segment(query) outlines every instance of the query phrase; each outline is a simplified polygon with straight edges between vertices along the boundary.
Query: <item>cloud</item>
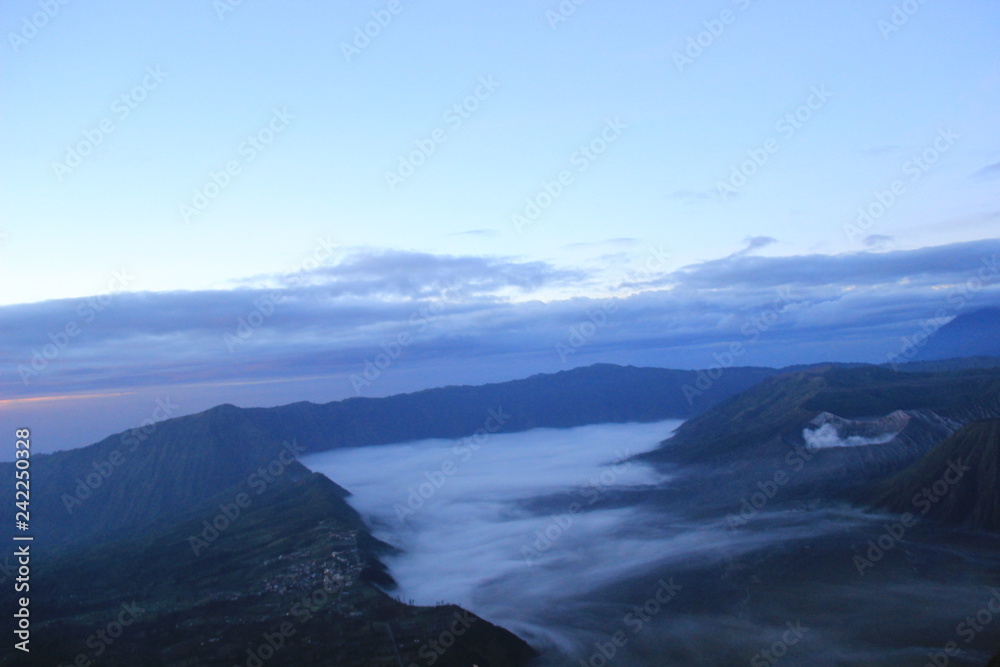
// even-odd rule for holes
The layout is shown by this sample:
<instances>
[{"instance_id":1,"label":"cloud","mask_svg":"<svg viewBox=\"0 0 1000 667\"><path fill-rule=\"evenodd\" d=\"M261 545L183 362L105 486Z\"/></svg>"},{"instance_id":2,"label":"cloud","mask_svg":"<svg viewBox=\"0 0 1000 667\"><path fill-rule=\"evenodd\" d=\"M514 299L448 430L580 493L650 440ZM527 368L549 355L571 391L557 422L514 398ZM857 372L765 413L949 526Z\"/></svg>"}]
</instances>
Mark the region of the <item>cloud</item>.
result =
<instances>
[{"instance_id":1,"label":"cloud","mask_svg":"<svg viewBox=\"0 0 1000 667\"><path fill-rule=\"evenodd\" d=\"M887 144L885 145L875 146L863 150L862 155L869 157L878 157L901 149L902 147L897 144Z\"/></svg>"},{"instance_id":2,"label":"cloud","mask_svg":"<svg viewBox=\"0 0 1000 667\"><path fill-rule=\"evenodd\" d=\"M426 253L364 249L351 252L335 263L286 277L282 280L288 287L303 283L320 287L330 295L366 298L425 298L439 295L442 291L459 289L465 296L496 294L510 289L521 292L529 292L546 286L577 282L583 278L581 272L555 268L545 262L520 262L506 258L436 255Z\"/></svg>"},{"instance_id":3,"label":"cloud","mask_svg":"<svg viewBox=\"0 0 1000 667\"><path fill-rule=\"evenodd\" d=\"M500 235L500 231L493 229L476 229L452 233L451 236L473 236L492 237Z\"/></svg>"},{"instance_id":4,"label":"cloud","mask_svg":"<svg viewBox=\"0 0 1000 667\"><path fill-rule=\"evenodd\" d=\"M725 258L684 267L669 278L671 282L682 283L690 288L723 289L774 287L785 285L808 286L871 286L907 280L924 284L944 283L979 267L983 260L1000 253L1000 238L885 253L860 252L835 255L816 255L773 257L758 257L737 253Z\"/></svg>"},{"instance_id":5,"label":"cloud","mask_svg":"<svg viewBox=\"0 0 1000 667\"><path fill-rule=\"evenodd\" d=\"M986 166L976 171L973 175L976 178L981 178L986 179L1000 177L1000 161Z\"/></svg>"},{"instance_id":6,"label":"cloud","mask_svg":"<svg viewBox=\"0 0 1000 667\"><path fill-rule=\"evenodd\" d=\"M668 198L680 201L692 202L705 201L721 201L715 190L697 190L685 188L676 190L669 194ZM738 196L738 193L734 195L732 196Z\"/></svg>"},{"instance_id":7,"label":"cloud","mask_svg":"<svg viewBox=\"0 0 1000 667\"><path fill-rule=\"evenodd\" d=\"M886 235L877 234L873 234L864 238L862 242L866 247L876 250L895 249L895 237Z\"/></svg>"},{"instance_id":8,"label":"cloud","mask_svg":"<svg viewBox=\"0 0 1000 667\"><path fill-rule=\"evenodd\" d=\"M761 248L777 243L777 240L772 237L764 236L758 236L754 237L746 237L744 240L745 247L741 250L736 252L730 257L736 257L749 254Z\"/></svg>"},{"instance_id":9,"label":"cloud","mask_svg":"<svg viewBox=\"0 0 1000 667\"><path fill-rule=\"evenodd\" d=\"M593 242L578 242L567 244L561 247L568 249L575 249L582 248L603 247L632 246L640 243L639 239L623 237L619 237Z\"/></svg>"},{"instance_id":10,"label":"cloud","mask_svg":"<svg viewBox=\"0 0 1000 667\"><path fill-rule=\"evenodd\" d=\"M553 288L591 285L594 276L540 262L363 250L347 253L335 263L303 274L300 281L288 276L257 279L263 284L228 290L155 293L122 293L100 299L71 299L1 307L0 392L7 398L217 382L238 383L328 377L328 396L354 395L349 378L404 337L408 342L366 395L448 384L507 379L599 361L703 369L717 362L713 354L737 340L747 347L739 365L776 365L825 360L885 360L887 352L899 350L899 337L912 334L940 309L958 315L952 298L961 293L969 308L1000 304L996 278L969 293L969 280L1000 252L1000 239L902 251L780 257L750 256L749 249L771 244L769 237L757 237L740 253L637 280L619 295L539 300L537 294ZM557 354L558 345L571 346L569 357Z\"/></svg>"}]
</instances>

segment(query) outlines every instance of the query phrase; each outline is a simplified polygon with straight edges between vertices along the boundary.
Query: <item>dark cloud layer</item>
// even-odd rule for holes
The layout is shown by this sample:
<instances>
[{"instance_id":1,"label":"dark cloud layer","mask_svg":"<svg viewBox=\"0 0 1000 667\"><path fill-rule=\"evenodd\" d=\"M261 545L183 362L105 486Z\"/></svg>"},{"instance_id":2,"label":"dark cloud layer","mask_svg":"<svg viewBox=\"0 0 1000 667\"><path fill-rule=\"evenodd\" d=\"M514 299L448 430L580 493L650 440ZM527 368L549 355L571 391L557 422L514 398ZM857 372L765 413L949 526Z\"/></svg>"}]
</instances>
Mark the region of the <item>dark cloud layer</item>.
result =
<instances>
[{"instance_id":1,"label":"dark cloud layer","mask_svg":"<svg viewBox=\"0 0 1000 667\"><path fill-rule=\"evenodd\" d=\"M765 258L749 252L774 242L772 238L749 238L743 252L634 282L620 298L541 300L546 290L588 284L592 277L542 262L522 262L501 258L436 256L422 253L358 251L301 275L261 277L247 287L225 291L131 293L0 307L0 389L5 399L189 383L255 381L324 376L340 378L334 394L385 393L400 386L384 380L402 370L430 384L513 377L600 361L683 367L710 367L714 353L735 341L747 346L740 365L779 365L828 359L883 361L928 319L1000 303L996 265L1000 239L903 251ZM360 389L349 378L364 372L367 363L393 351L397 353L375 382Z\"/></svg>"},{"instance_id":2,"label":"dark cloud layer","mask_svg":"<svg viewBox=\"0 0 1000 667\"><path fill-rule=\"evenodd\" d=\"M864 252L836 255L813 255L770 258L740 254L683 268L670 278L687 288L718 289L773 287L784 285L807 287L868 287L898 283L905 280L923 285L937 284L960 278L1000 253L1000 240L992 239L911 250L874 254Z\"/></svg>"}]
</instances>

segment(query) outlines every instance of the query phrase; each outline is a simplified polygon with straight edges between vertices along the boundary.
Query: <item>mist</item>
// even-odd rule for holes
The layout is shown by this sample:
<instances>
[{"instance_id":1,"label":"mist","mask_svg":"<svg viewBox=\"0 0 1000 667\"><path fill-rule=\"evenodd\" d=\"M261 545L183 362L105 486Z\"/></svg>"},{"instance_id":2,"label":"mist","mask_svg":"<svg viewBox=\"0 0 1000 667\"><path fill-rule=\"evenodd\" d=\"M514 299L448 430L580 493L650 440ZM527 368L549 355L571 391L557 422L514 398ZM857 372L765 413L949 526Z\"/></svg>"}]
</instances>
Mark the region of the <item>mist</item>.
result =
<instances>
[{"instance_id":1,"label":"mist","mask_svg":"<svg viewBox=\"0 0 1000 667\"><path fill-rule=\"evenodd\" d=\"M869 541L881 537L892 518L843 505L783 504L779 496L737 530L726 519L741 499L727 473L681 468L658 469L630 457L655 448L682 423L675 420L646 424L607 424L569 429L538 429L526 432L335 450L303 458L303 463L349 489L350 501L381 539L401 551L382 558L399 585L391 594L420 605L455 603L519 635L543 653L540 665L600 665L616 663L636 666L746 664L787 635L789 622L808 628L781 662L787 665L840 665L868 659L881 664L913 664L935 645L945 643L964 610L954 591L962 589L975 601L980 582L958 580L953 572L942 573L948 583L881 581L896 566L875 566L861 578L852 560ZM922 631L913 633L904 621L898 635L871 632L886 615L916 623ZM918 560L941 547L909 544L916 528L906 536L905 558ZM902 558L905 550L889 550L884 561Z\"/></svg>"},{"instance_id":2,"label":"mist","mask_svg":"<svg viewBox=\"0 0 1000 667\"><path fill-rule=\"evenodd\" d=\"M660 543L649 536L646 511L635 507L608 507L616 493L667 484L669 477L629 458L654 448L682 422L671 420L652 424L609 424L566 429L540 429L514 434L495 434L460 440L427 440L403 444L337 450L304 458L303 464L330 477L353 493L349 501L367 519L377 537L403 550L401 555L385 559L399 585L398 594L419 604L455 602L532 640L570 648L572 639L545 626L537 617L539 608L608 584L637 569L648 568L662 557ZM572 587L558 573L569 570L575 573Z\"/></svg>"}]
</instances>

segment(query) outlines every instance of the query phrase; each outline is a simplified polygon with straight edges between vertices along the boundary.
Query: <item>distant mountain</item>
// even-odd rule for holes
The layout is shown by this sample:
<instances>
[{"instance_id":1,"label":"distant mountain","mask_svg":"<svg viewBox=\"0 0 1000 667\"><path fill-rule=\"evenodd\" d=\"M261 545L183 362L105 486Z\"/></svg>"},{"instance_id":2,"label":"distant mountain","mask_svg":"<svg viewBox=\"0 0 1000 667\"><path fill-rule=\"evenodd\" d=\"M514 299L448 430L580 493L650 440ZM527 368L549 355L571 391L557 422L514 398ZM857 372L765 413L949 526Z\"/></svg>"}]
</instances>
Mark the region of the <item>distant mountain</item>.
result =
<instances>
[{"instance_id":1,"label":"distant mountain","mask_svg":"<svg viewBox=\"0 0 1000 667\"><path fill-rule=\"evenodd\" d=\"M874 504L896 512L924 516L945 524L991 530L1000 530L1000 418L969 423L923 458L889 481L879 486L875 494Z\"/></svg>"},{"instance_id":2,"label":"distant mountain","mask_svg":"<svg viewBox=\"0 0 1000 667\"><path fill-rule=\"evenodd\" d=\"M936 372L1000 367L1000 356L976 356L924 361L909 362L901 364L886 363L882 366L905 372Z\"/></svg>"},{"instance_id":3,"label":"distant mountain","mask_svg":"<svg viewBox=\"0 0 1000 667\"><path fill-rule=\"evenodd\" d=\"M85 448L32 457L32 523L39 555L32 562L46 586L37 616L50 624L40 636L60 638L39 647L45 665L72 661L98 618L107 618L127 599L150 610L120 643L112 664L188 664L197 655L203 664L245 664L256 640L280 626L302 595L333 585L338 600L315 621L305 621L277 664L313 664L332 659L338 664L368 664L359 655L387 664L434 661L437 665L523 665L533 652L514 636L452 606L413 608L392 600L377 588L393 586L378 557L393 547L377 542L345 500L349 492L296 462L297 455L339 447L372 445L428 438L460 438L478 431L513 432L539 427L568 427L599 423L687 418L677 434L649 458L716 465L780 455L802 443L803 429L825 429L825 438L876 438L878 445L832 448L826 455L847 478L896 474L971 421L1000 417L1000 368L973 368L938 372L898 372L886 367L839 364L798 369L736 368L691 371L599 365L480 387L449 387L384 398L356 398L322 405L299 403L274 408L242 409L228 405L117 434ZM451 628L460 616L471 624L467 636L444 655L421 654L431 640ZM956 511L994 517L992 506L964 500ZM0 503L13 504L13 485L0 486ZM0 464L0 475L13 476L13 463Z\"/></svg>"},{"instance_id":4,"label":"distant mountain","mask_svg":"<svg viewBox=\"0 0 1000 667\"><path fill-rule=\"evenodd\" d=\"M1000 308L988 308L959 315L936 331L927 339L925 344L916 346L916 352L912 357L914 361L920 361L979 356L1000 356Z\"/></svg>"},{"instance_id":5,"label":"distant mountain","mask_svg":"<svg viewBox=\"0 0 1000 667\"><path fill-rule=\"evenodd\" d=\"M381 398L352 398L327 404L297 403L279 407L244 410L247 418L264 431L279 439L293 438L310 452L342 447L382 444L429 438L458 438L470 435L487 423L494 432L517 432L540 427L563 428L598 423L645 422L692 416L780 371L768 368L736 367L708 372L597 364L551 374L539 374L520 380L476 386L452 386ZM490 419L490 414L502 409L503 419Z\"/></svg>"},{"instance_id":6,"label":"distant mountain","mask_svg":"<svg viewBox=\"0 0 1000 667\"><path fill-rule=\"evenodd\" d=\"M854 368L822 367L772 377L684 423L671 438L645 458L682 463L726 464L736 459L783 455L791 446L803 446L803 429L819 427L817 419L825 413L847 420L872 419L886 416L896 411L905 411L905 426L896 442L855 449L858 456L896 450L896 454L914 460L964 424L977 419L1000 416L1000 367L935 373L895 372L888 368L872 366Z\"/></svg>"},{"instance_id":7,"label":"distant mountain","mask_svg":"<svg viewBox=\"0 0 1000 667\"><path fill-rule=\"evenodd\" d=\"M272 408L243 409L227 405L116 434L87 447L33 457L32 478L38 490L31 501L39 538L65 543L98 535L103 538L175 518L224 489L241 483L248 488L268 483L267 467L293 479L301 479L308 471L294 460L294 456L338 447L372 445L428 438L460 438L485 428L492 432L516 432L538 427L568 427L605 422L648 421L687 417L780 371L762 368L730 368L713 380L706 372L599 365L497 384L440 388L384 398L356 398L320 405L305 402ZM0 502L13 503L13 485L0 486ZM0 475L13 476L13 463L0 463ZM8 535L12 528L5 524L0 535Z\"/></svg>"},{"instance_id":8,"label":"distant mountain","mask_svg":"<svg viewBox=\"0 0 1000 667\"><path fill-rule=\"evenodd\" d=\"M338 604L322 612L322 618L282 646L282 659L270 664L376 664L523 665L534 653L523 641L452 605L420 609L393 602L373 585L393 585L376 556L390 547L377 543L345 500L348 491L297 463L297 456L309 451L438 437L464 437L477 431L512 432L538 427L565 427L604 422L648 421L689 416L778 372L772 369L734 368L716 373L601 365L480 387L450 387L379 399L353 399L322 405L302 403L268 409L242 409L228 405L117 434L85 448L32 457L31 517L35 568L47 582L36 613L50 625L40 627L33 649L41 664L74 663L99 618L113 617L124 600L148 610L101 664L202 664L250 664L262 638L286 621L297 601L331 577L337 582ZM434 641L467 626L444 655L436 654ZM0 502L13 505L13 484L0 487ZM14 464L3 463L0 475L13 479ZM14 527L8 523L0 531L8 539ZM3 570L13 566L8 553Z\"/></svg>"},{"instance_id":9,"label":"distant mountain","mask_svg":"<svg viewBox=\"0 0 1000 667\"><path fill-rule=\"evenodd\" d=\"M652 456L704 462L737 451L769 446L778 453L801 436L802 426L824 411L843 418L882 416L899 409L962 410L995 393L1000 368L934 373L899 373L883 367L844 365L821 366L790 373L767 368L732 368L706 372L598 365L498 384L441 388L385 398L356 398L322 405L299 403L273 408L242 409L227 405L114 435L88 447L33 458L32 477L38 490L31 501L39 539L65 543L96 536L124 535L157 522L170 522L214 496L219 490L239 485L255 489L266 484L271 472L296 480L309 473L293 459L299 454L347 446L373 445L426 438L457 438L471 435L479 429L510 433L537 427L569 427L597 423L689 418L665 449ZM945 435L972 419L993 416L988 409L954 417L944 428ZM0 502L13 503L13 486L0 486ZM939 442L940 434L936 430L921 441L929 447ZM13 475L13 463L0 464L0 475ZM909 431L931 422L918 418Z\"/></svg>"}]
</instances>

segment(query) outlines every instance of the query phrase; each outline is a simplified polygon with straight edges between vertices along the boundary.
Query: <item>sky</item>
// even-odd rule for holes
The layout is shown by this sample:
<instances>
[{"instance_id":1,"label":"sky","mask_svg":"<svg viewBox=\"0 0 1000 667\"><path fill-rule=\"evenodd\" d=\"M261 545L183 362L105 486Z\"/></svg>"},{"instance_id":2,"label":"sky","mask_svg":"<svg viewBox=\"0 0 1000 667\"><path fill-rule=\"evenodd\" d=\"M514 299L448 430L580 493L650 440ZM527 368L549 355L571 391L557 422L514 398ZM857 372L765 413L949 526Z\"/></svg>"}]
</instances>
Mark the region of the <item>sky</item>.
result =
<instances>
[{"instance_id":1,"label":"sky","mask_svg":"<svg viewBox=\"0 0 1000 667\"><path fill-rule=\"evenodd\" d=\"M720 365L779 365L829 360L884 362L927 325L1000 300L996 265L1000 170L1000 6L987 0L794 2L608 3L589 1L275 3L229 0L91 3L7 0L0 7L2 86L0 96L0 408L0 429L32 422L53 448L80 446L144 420L195 412L222 402L262 405L382 395L440 385L497 381L602 361L686 368ZM745 345L737 360L724 357L734 341Z\"/></svg>"}]
</instances>

